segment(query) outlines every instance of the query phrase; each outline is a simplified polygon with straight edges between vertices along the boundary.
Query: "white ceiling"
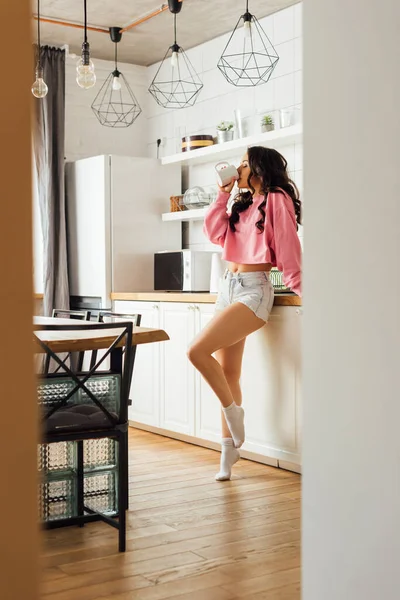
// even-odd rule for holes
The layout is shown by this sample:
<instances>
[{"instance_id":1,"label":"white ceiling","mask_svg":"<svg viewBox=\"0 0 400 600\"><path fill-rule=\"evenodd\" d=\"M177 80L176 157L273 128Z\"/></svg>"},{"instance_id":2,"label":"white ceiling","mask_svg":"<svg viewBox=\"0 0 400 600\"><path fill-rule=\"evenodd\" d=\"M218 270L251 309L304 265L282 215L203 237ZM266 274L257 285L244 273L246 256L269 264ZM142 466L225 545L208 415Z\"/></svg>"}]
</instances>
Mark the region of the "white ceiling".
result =
<instances>
[{"instance_id":1,"label":"white ceiling","mask_svg":"<svg viewBox=\"0 0 400 600\"><path fill-rule=\"evenodd\" d=\"M233 30L239 17L245 11L245 0L184 0L181 12L178 17L178 43L186 50ZM123 34L118 48L120 61L147 66L162 59L167 49L173 43L173 17L168 10ZM126 0L88 0L88 24L101 27L124 26L141 17L160 8L161 4L154 0L140 0L133 2ZM41 23L41 44L59 45L68 44L71 52L80 53L83 35L83 30L46 23ZM78 23L83 23L83 0L41 0L41 16ZM89 32L88 37L93 57L111 60L114 56L114 47L107 33ZM249 0L249 10L259 19L294 4L300 0ZM36 15L36 2L33 0L32 12ZM33 24L34 39L36 39L36 20Z\"/></svg>"}]
</instances>

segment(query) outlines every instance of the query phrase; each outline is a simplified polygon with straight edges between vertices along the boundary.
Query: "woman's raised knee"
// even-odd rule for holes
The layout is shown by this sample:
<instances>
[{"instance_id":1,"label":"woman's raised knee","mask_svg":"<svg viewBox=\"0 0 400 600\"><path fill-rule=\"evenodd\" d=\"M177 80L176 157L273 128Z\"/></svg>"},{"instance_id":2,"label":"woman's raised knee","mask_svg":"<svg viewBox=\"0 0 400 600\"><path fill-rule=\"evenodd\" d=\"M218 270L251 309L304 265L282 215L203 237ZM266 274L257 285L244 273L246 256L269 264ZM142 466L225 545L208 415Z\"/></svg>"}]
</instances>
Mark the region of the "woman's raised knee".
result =
<instances>
[{"instance_id":1,"label":"woman's raised knee","mask_svg":"<svg viewBox=\"0 0 400 600\"><path fill-rule=\"evenodd\" d=\"M187 356L190 362L194 365L198 364L200 359L202 355L201 350L195 343L188 348L187 352Z\"/></svg>"},{"instance_id":2,"label":"woman's raised knee","mask_svg":"<svg viewBox=\"0 0 400 600\"><path fill-rule=\"evenodd\" d=\"M190 346L187 352L187 356L191 363L195 366L201 365L204 360L208 358L211 354L200 344L195 343Z\"/></svg>"}]
</instances>

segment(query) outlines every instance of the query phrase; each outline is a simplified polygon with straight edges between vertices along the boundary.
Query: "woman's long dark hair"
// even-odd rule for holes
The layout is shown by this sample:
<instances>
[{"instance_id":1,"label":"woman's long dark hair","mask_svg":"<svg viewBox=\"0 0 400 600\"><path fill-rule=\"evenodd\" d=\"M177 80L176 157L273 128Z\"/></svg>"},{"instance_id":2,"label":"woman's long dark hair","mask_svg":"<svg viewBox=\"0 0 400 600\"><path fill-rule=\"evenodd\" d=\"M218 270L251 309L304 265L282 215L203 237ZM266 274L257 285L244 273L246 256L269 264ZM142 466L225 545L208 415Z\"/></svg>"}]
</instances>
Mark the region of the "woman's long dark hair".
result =
<instances>
[{"instance_id":1,"label":"woman's long dark hair","mask_svg":"<svg viewBox=\"0 0 400 600\"><path fill-rule=\"evenodd\" d=\"M264 199L258 207L262 217L257 221L256 226L263 233L265 218L265 208L269 192L274 192L280 189L286 192L292 199L296 216L297 223L301 225L301 203L299 197L299 191L295 184L289 177L287 169L287 161L280 153L275 150L259 146L253 146L248 149L248 160L250 169L250 173L248 181L248 191L239 193L235 198L233 203L229 220L229 226L232 231L236 231L235 224L239 223L239 215L246 210L253 204L253 199L252 195L255 191L250 182L252 177L258 177L261 181L261 194L264 195Z\"/></svg>"}]
</instances>

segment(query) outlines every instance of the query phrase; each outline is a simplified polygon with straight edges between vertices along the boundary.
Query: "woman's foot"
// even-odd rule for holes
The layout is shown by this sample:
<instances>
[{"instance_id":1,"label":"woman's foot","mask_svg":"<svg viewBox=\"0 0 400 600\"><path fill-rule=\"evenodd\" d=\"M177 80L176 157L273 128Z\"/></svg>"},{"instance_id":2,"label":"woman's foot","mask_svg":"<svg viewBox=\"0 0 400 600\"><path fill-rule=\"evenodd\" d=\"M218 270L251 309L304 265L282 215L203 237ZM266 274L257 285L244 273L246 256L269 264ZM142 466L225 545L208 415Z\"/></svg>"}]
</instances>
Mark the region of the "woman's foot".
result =
<instances>
[{"instance_id":1,"label":"woman's foot","mask_svg":"<svg viewBox=\"0 0 400 600\"><path fill-rule=\"evenodd\" d=\"M237 406L234 401L230 406L222 408L225 419L229 429L232 435L233 441L233 445L237 448L241 447L245 440L244 415L244 411L241 406Z\"/></svg>"},{"instance_id":2,"label":"woman's foot","mask_svg":"<svg viewBox=\"0 0 400 600\"><path fill-rule=\"evenodd\" d=\"M230 480L231 476L231 470L233 466L240 458L240 454L238 450L234 447L232 438L223 438L222 441L221 448L220 471L216 474L215 479L218 481L223 481Z\"/></svg>"}]
</instances>

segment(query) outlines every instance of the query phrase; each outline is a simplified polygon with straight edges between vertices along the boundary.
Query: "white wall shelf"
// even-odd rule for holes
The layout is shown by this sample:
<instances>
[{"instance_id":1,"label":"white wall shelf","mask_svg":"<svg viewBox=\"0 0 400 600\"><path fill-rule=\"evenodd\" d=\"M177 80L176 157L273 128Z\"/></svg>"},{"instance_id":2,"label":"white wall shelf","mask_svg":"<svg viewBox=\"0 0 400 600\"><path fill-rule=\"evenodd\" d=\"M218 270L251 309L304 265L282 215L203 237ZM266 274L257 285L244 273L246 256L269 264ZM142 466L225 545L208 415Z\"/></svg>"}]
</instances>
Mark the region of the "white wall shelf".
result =
<instances>
[{"instance_id":1,"label":"white wall shelf","mask_svg":"<svg viewBox=\"0 0 400 600\"><path fill-rule=\"evenodd\" d=\"M184 211L172 212L162 214L162 221L198 221L203 220L207 210L209 208L208 206L203 208L188 210Z\"/></svg>"},{"instance_id":2,"label":"white wall shelf","mask_svg":"<svg viewBox=\"0 0 400 600\"><path fill-rule=\"evenodd\" d=\"M245 151L248 146L260 145L277 149L294 143L298 143L302 141L302 125L298 124L293 126L264 133L261 133L221 144L217 144L203 148L180 153L166 157L160 159L163 166L178 163L185 165L191 165L202 164L222 158L225 159L236 156ZM163 219L166 220L174 220L172 219Z\"/></svg>"}]
</instances>

